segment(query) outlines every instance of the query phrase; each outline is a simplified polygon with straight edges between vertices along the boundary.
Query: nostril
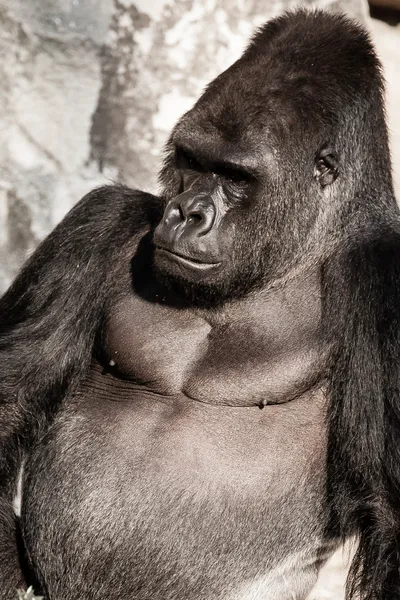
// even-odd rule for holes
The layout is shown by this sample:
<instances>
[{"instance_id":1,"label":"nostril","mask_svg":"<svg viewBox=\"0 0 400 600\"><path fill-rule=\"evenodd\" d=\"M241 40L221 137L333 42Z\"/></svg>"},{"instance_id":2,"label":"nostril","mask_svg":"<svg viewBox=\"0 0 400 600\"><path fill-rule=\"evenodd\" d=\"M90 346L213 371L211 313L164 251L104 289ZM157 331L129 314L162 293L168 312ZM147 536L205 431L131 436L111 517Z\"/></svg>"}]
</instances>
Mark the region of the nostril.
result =
<instances>
[{"instance_id":1,"label":"nostril","mask_svg":"<svg viewBox=\"0 0 400 600\"><path fill-rule=\"evenodd\" d=\"M198 212L193 212L188 215L187 220L188 223L191 224L197 225L201 223L203 219L203 216Z\"/></svg>"}]
</instances>

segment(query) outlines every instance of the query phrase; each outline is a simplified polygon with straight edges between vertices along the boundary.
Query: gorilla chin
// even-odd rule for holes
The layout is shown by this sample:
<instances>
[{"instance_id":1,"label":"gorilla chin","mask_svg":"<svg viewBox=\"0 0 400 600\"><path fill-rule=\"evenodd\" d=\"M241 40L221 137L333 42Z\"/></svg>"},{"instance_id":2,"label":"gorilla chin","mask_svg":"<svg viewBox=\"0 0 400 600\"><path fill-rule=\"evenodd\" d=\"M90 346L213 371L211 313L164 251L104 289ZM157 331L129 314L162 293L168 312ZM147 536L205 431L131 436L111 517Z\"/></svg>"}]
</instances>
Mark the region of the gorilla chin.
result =
<instances>
[{"instance_id":1,"label":"gorilla chin","mask_svg":"<svg viewBox=\"0 0 400 600\"><path fill-rule=\"evenodd\" d=\"M153 274L156 280L167 293L169 300L172 304L190 306L207 310L218 309L228 302L236 301L263 287L264 279L249 270L245 275L240 262L236 269L231 261L227 260L216 263L199 262L195 259L189 258L156 246L154 251Z\"/></svg>"},{"instance_id":2,"label":"gorilla chin","mask_svg":"<svg viewBox=\"0 0 400 600\"><path fill-rule=\"evenodd\" d=\"M196 258L191 257L156 246L154 250L154 274L157 281L168 293L170 297L178 299L178 303L183 302L199 308L214 308L222 304L229 296L228 282L224 282L224 262L201 262Z\"/></svg>"}]
</instances>

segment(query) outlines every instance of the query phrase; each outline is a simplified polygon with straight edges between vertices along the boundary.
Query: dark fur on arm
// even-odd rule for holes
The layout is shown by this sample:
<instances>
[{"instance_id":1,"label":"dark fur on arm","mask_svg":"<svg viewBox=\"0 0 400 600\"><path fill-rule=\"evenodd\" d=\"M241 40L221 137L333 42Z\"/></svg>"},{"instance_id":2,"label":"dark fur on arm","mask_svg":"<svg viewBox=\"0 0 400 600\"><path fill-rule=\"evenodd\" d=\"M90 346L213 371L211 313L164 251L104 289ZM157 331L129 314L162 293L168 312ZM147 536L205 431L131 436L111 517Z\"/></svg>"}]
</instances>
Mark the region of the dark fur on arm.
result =
<instances>
[{"instance_id":1,"label":"dark fur on arm","mask_svg":"<svg viewBox=\"0 0 400 600\"><path fill-rule=\"evenodd\" d=\"M365 233L353 244L327 265L324 273L325 318L330 327L332 338L335 342L336 354L331 376L331 398L329 422L329 446L328 479L333 507L333 519L343 537L358 532L360 539L359 548L352 565L347 590L347 597L365 600L393 600L400 597L400 260L400 234L398 226L387 226L377 233Z\"/></svg>"},{"instance_id":2,"label":"dark fur on arm","mask_svg":"<svg viewBox=\"0 0 400 600\"><path fill-rule=\"evenodd\" d=\"M12 515L12 497L15 491L16 478L23 453L30 445L59 405L67 390L78 383L90 364L95 337L103 318L106 303L112 301L116 282L122 269L127 270L136 240L135 234L149 226L157 214L159 202L156 197L120 186L109 186L94 190L82 199L38 248L0 302L0 503L0 554L2 569L0 598L5 593L4 564L13 565L17 559L9 551L15 541L10 542ZM5 552L10 555L8 562L4 556ZM14 580L8 584L14 588Z\"/></svg>"}]
</instances>

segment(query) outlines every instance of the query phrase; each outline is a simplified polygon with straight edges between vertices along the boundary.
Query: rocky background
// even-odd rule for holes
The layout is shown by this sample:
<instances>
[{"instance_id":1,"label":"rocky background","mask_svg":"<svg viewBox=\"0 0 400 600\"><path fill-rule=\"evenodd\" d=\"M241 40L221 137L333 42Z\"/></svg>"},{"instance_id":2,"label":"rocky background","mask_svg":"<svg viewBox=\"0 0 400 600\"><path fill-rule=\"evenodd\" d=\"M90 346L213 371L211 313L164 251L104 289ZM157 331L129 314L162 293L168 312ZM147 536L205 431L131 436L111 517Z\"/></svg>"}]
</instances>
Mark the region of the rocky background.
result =
<instances>
[{"instance_id":1,"label":"rocky background","mask_svg":"<svg viewBox=\"0 0 400 600\"><path fill-rule=\"evenodd\" d=\"M112 181L121 181L148 191L157 190L157 172L164 142L176 119L192 105L206 83L233 62L240 54L249 36L255 27L286 8L296 6L297 2L286 0L0 0L0 291L4 290L25 258L80 197L96 185ZM371 30L385 66L388 83L388 112L391 131L396 185L400 193L400 111L395 110L400 104L400 30L396 17L388 19L391 24L370 18L366 0L320 0L312 4L347 12L366 23ZM344 567L339 552L325 569L312 599L340 600L343 596Z\"/></svg>"}]
</instances>

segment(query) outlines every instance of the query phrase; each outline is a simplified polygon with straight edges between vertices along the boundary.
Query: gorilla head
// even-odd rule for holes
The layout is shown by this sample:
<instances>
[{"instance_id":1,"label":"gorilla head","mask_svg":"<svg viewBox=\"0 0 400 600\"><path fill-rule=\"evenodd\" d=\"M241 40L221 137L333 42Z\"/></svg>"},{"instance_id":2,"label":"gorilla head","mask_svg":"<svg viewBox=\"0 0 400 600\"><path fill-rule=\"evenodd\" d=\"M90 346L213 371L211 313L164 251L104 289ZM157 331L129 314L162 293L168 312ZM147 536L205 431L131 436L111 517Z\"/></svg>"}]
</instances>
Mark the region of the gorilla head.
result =
<instances>
[{"instance_id":1,"label":"gorilla head","mask_svg":"<svg viewBox=\"0 0 400 600\"><path fill-rule=\"evenodd\" d=\"M369 161L389 162L381 100L381 84L378 62L366 32L340 15L317 12L298 11L295 15L287 14L269 23L258 32L241 58L211 83L194 107L178 123L171 136L161 177L166 205L164 216L155 233L157 270L181 285L181 290L192 290L192 297L230 298L240 296L286 273L299 263L321 256L339 223L347 224L349 214L361 208L354 201L362 196L364 186L371 192ZM380 136L375 140L377 128Z\"/></svg>"}]
</instances>

